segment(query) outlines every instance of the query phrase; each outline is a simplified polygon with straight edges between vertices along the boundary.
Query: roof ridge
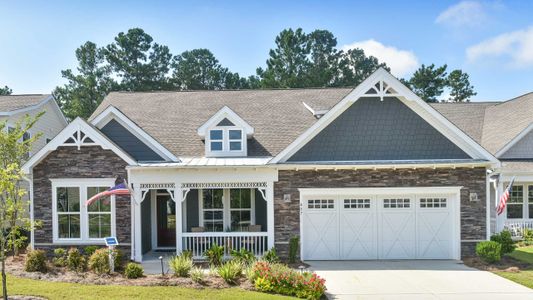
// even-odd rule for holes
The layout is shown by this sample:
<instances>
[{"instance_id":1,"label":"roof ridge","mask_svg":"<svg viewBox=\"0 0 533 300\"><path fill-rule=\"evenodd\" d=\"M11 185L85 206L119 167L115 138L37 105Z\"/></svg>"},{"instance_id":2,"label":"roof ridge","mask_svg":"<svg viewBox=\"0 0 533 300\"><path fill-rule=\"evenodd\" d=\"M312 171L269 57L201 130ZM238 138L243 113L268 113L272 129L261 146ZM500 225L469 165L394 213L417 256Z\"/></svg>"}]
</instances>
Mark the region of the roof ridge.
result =
<instances>
[{"instance_id":1,"label":"roof ridge","mask_svg":"<svg viewBox=\"0 0 533 300\"><path fill-rule=\"evenodd\" d=\"M217 92L245 92L268 91L294 91L317 90L333 90L350 89L354 89L354 87L349 86L345 87L317 87L295 88L272 88L250 89L233 89L211 90L187 90L163 91L165 90L157 91L113 91L108 94L116 93L131 94L139 94L146 93L144 94L154 93L184 93Z\"/></svg>"},{"instance_id":2,"label":"roof ridge","mask_svg":"<svg viewBox=\"0 0 533 300\"><path fill-rule=\"evenodd\" d=\"M497 104L498 105L502 105L513 101L518 100L521 98L530 94L533 94L533 91L531 91L515 97L505 101L503 101Z\"/></svg>"}]
</instances>

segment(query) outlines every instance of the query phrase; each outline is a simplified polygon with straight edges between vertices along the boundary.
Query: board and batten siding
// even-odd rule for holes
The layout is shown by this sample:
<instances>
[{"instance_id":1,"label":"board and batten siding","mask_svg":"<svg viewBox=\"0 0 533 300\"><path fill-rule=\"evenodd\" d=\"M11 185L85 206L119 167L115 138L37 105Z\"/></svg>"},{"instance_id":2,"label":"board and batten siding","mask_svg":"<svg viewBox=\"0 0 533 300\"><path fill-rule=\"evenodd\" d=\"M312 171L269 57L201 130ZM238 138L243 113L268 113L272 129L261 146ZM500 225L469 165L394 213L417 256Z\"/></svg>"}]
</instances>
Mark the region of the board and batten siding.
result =
<instances>
[{"instance_id":1,"label":"board and batten siding","mask_svg":"<svg viewBox=\"0 0 533 300\"><path fill-rule=\"evenodd\" d=\"M290 158L290 162L307 161L355 161L396 160L445 159L466 159L470 158L466 153L398 99L393 97L387 97L382 101L378 98L361 98L353 104Z\"/></svg>"}]
</instances>

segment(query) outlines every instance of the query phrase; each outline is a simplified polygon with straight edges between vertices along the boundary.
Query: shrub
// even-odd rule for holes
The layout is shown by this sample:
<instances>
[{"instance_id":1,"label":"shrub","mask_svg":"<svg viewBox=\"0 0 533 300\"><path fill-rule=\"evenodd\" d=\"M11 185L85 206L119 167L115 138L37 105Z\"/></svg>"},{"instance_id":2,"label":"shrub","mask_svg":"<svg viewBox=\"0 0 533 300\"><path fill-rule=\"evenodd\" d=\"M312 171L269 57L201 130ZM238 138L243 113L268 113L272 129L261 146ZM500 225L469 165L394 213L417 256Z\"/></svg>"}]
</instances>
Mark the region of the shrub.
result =
<instances>
[{"instance_id":1,"label":"shrub","mask_svg":"<svg viewBox=\"0 0 533 300\"><path fill-rule=\"evenodd\" d=\"M201 268L197 267L193 267L190 272L190 276L193 281L198 283L202 283L204 280L205 275L204 271Z\"/></svg>"},{"instance_id":2,"label":"shrub","mask_svg":"<svg viewBox=\"0 0 533 300\"><path fill-rule=\"evenodd\" d=\"M189 276L189 274L193 266L193 262L191 258L190 258L185 255L179 255L172 258L169 262L169 266L174 273L175 276L180 277L185 277Z\"/></svg>"},{"instance_id":3,"label":"shrub","mask_svg":"<svg viewBox=\"0 0 533 300\"><path fill-rule=\"evenodd\" d=\"M63 248L58 248L54 249L54 257L52 261L55 266L58 267L65 267L67 264L67 251Z\"/></svg>"},{"instance_id":4,"label":"shrub","mask_svg":"<svg viewBox=\"0 0 533 300\"><path fill-rule=\"evenodd\" d=\"M185 250L183 251L182 251L180 255L183 256L184 256L188 258L193 259L193 254L191 250Z\"/></svg>"},{"instance_id":5,"label":"shrub","mask_svg":"<svg viewBox=\"0 0 533 300\"><path fill-rule=\"evenodd\" d=\"M308 272L301 273L295 270L289 268L285 265L277 263L275 264L271 264L267 262L258 262L253 265L254 278L254 285L257 290L264 292L272 292L285 295L309 299L319 299L325 293L325 280L320 278L316 274Z\"/></svg>"},{"instance_id":6,"label":"shrub","mask_svg":"<svg viewBox=\"0 0 533 300\"><path fill-rule=\"evenodd\" d=\"M516 247L512 238L511 233L507 230L502 231L502 232L495 234L491 236L490 240L499 243L501 246L501 253L502 255L507 254L513 252Z\"/></svg>"},{"instance_id":7,"label":"shrub","mask_svg":"<svg viewBox=\"0 0 533 300\"><path fill-rule=\"evenodd\" d=\"M270 263L276 263L280 261L280 260L276 252L276 249L274 248L271 249L265 252L262 258L262 260L266 261Z\"/></svg>"},{"instance_id":8,"label":"shrub","mask_svg":"<svg viewBox=\"0 0 533 300\"><path fill-rule=\"evenodd\" d=\"M90 256L88 264L90 270L97 274L109 274L111 270L110 271L109 260L109 253L107 249L102 249L97 250Z\"/></svg>"},{"instance_id":9,"label":"shrub","mask_svg":"<svg viewBox=\"0 0 533 300\"><path fill-rule=\"evenodd\" d=\"M501 252L502 246L498 242L492 241L482 241L484 242L479 242L476 246L476 253L482 260L486 262L491 263L497 262L501 260Z\"/></svg>"},{"instance_id":10,"label":"shrub","mask_svg":"<svg viewBox=\"0 0 533 300\"><path fill-rule=\"evenodd\" d=\"M87 246L84 248L84 252L86 256L90 257L94 252L100 248L99 246L91 245L92 246Z\"/></svg>"},{"instance_id":11,"label":"shrub","mask_svg":"<svg viewBox=\"0 0 533 300\"><path fill-rule=\"evenodd\" d=\"M233 258L233 260L235 260L241 263L246 266L247 266L253 263L256 259L253 253L242 247L239 251L235 250L231 250L231 255Z\"/></svg>"},{"instance_id":12,"label":"shrub","mask_svg":"<svg viewBox=\"0 0 533 300\"><path fill-rule=\"evenodd\" d=\"M81 272L85 271L87 262L86 259L80 252L77 248L72 248L68 250L67 259L67 268L72 271Z\"/></svg>"},{"instance_id":13,"label":"shrub","mask_svg":"<svg viewBox=\"0 0 533 300\"><path fill-rule=\"evenodd\" d=\"M124 274L126 278L130 279L134 279L139 278L144 276L144 272L143 268L140 264L134 263L128 263L125 269Z\"/></svg>"},{"instance_id":14,"label":"shrub","mask_svg":"<svg viewBox=\"0 0 533 300\"><path fill-rule=\"evenodd\" d=\"M289 244L289 263L295 263L299 244L299 237L297 236L295 236L291 238Z\"/></svg>"},{"instance_id":15,"label":"shrub","mask_svg":"<svg viewBox=\"0 0 533 300\"><path fill-rule=\"evenodd\" d=\"M114 255L114 266L115 270L118 270L122 268L123 266L124 257L123 253L124 252L119 249L115 248L113 253Z\"/></svg>"},{"instance_id":16,"label":"shrub","mask_svg":"<svg viewBox=\"0 0 533 300\"><path fill-rule=\"evenodd\" d=\"M222 260L224 253L224 247L216 244L212 244L211 248L207 250L204 254L204 255L207 259L210 265L215 266L219 266L222 264Z\"/></svg>"},{"instance_id":17,"label":"shrub","mask_svg":"<svg viewBox=\"0 0 533 300\"><path fill-rule=\"evenodd\" d=\"M533 245L533 231L532 229L524 228L522 232L523 237L523 241L525 245Z\"/></svg>"},{"instance_id":18,"label":"shrub","mask_svg":"<svg viewBox=\"0 0 533 300\"><path fill-rule=\"evenodd\" d=\"M217 270L218 275L226 282L230 284L232 284L236 283L237 279L241 277L242 275L243 270L243 266L241 262L235 260L231 260L220 266Z\"/></svg>"},{"instance_id":19,"label":"shrub","mask_svg":"<svg viewBox=\"0 0 533 300\"><path fill-rule=\"evenodd\" d=\"M29 252L28 251L26 258L26 260L24 266L24 270L27 272L38 272L45 273L48 269L46 263L46 255L45 251L41 250L33 250Z\"/></svg>"}]
</instances>

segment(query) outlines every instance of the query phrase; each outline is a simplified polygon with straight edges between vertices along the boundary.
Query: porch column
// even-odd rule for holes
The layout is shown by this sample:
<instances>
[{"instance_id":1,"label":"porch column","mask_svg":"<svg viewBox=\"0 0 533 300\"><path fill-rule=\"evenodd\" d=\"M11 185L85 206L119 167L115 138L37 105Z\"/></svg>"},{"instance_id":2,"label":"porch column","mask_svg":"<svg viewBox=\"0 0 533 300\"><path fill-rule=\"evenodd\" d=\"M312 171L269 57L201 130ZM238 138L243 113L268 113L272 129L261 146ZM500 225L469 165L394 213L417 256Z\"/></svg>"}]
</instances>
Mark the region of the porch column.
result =
<instances>
[{"instance_id":1,"label":"porch column","mask_svg":"<svg viewBox=\"0 0 533 300\"><path fill-rule=\"evenodd\" d=\"M183 190L181 186L181 183L175 183L174 196L175 203L176 223L176 253L177 255L181 253L183 248L182 245L182 222L183 214L182 216L183 194Z\"/></svg>"},{"instance_id":2,"label":"porch column","mask_svg":"<svg viewBox=\"0 0 533 300\"><path fill-rule=\"evenodd\" d=\"M273 182L267 182L266 192L267 208L267 238L268 250L272 249L274 246L274 210L274 189Z\"/></svg>"},{"instance_id":3,"label":"porch column","mask_svg":"<svg viewBox=\"0 0 533 300\"><path fill-rule=\"evenodd\" d=\"M504 228L505 222L507 217L507 213L506 208L503 213L501 215L497 215L497 212L496 215L496 233L497 233L501 232ZM499 199L500 197L503 193L504 187L503 177L502 175L498 181L496 192L495 203L494 207L497 207L499 203Z\"/></svg>"},{"instance_id":4,"label":"porch column","mask_svg":"<svg viewBox=\"0 0 533 300\"><path fill-rule=\"evenodd\" d=\"M141 214L142 192L139 184L134 184L134 198L132 202L133 219L134 227L134 231L132 241L132 248L134 248L133 256L135 261L140 262L142 261L142 247L141 218Z\"/></svg>"}]
</instances>

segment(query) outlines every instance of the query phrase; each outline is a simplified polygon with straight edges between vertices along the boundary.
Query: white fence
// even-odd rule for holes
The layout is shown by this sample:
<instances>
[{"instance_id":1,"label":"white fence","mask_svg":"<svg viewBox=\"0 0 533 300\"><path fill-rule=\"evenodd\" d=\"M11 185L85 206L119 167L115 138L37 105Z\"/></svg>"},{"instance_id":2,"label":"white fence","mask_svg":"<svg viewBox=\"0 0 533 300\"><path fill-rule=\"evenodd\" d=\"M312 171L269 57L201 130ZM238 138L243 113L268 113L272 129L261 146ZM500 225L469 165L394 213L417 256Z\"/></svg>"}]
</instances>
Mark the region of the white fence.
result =
<instances>
[{"instance_id":1,"label":"white fence","mask_svg":"<svg viewBox=\"0 0 533 300\"><path fill-rule=\"evenodd\" d=\"M251 252L258 257L262 256L268 250L267 237L267 232L209 232L195 233L187 232L182 234L183 242L183 250L191 251L194 259L199 259L204 258L204 253L214 244L224 247L224 256L228 258L231 254L231 250L239 250L243 248Z\"/></svg>"},{"instance_id":2,"label":"white fence","mask_svg":"<svg viewBox=\"0 0 533 300\"><path fill-rule=\"evenodd\" d=\"M504 228L504 229L509 230L513 238L522 238L522 233L524 229L528 229L533 230L533 220L529 221L509 221L505 223Z\"/></svg>"}]
</instances>

